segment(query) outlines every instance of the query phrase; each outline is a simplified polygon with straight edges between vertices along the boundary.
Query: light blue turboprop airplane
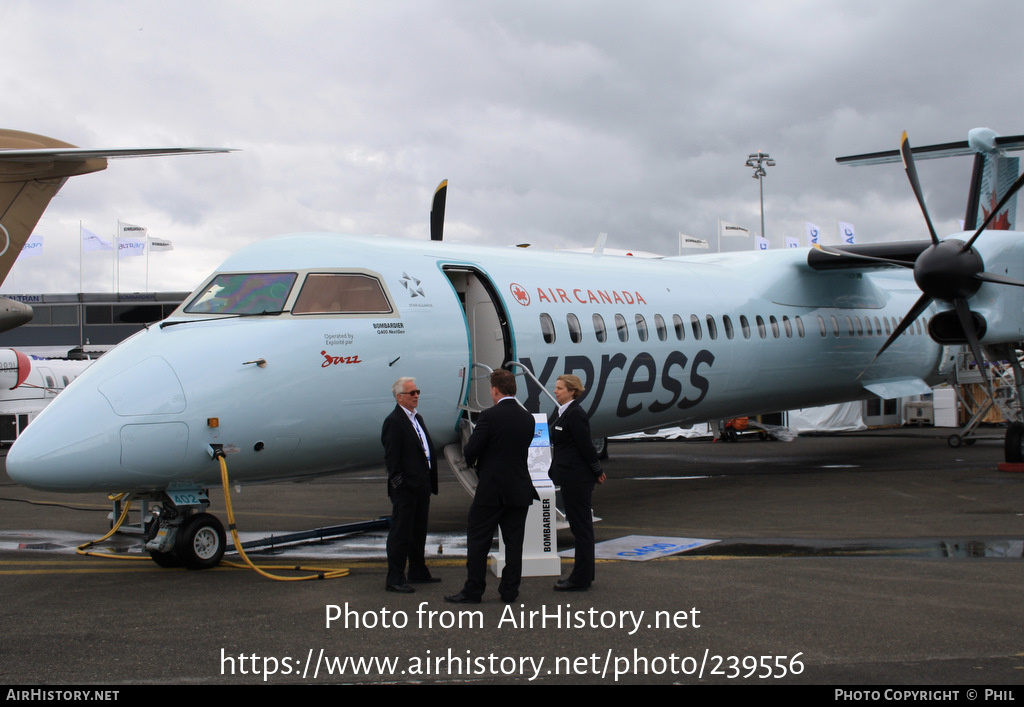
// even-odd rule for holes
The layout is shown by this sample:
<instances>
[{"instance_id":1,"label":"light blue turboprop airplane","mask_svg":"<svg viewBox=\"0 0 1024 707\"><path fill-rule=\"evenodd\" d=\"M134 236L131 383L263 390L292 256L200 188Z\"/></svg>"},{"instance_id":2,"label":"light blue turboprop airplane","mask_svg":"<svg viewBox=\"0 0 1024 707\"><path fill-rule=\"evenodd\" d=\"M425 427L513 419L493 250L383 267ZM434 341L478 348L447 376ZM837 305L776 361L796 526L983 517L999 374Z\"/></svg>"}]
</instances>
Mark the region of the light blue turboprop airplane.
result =
<instances>
[{"instance_id":1,"label":"light blue turboprop airplane","mask_svg":"<svg viewBox=\"0 0 1024 707\"><path fill-rule=\"evenodd\" d=\"M415 376L423 393L419 405L437 443L456 450L467 415L490 404L485 372L504 365L524 375L519 397L530 411L552 411L544 392L562 372L579 374L588 390L582 401L597 437L875 396L889 398L927 392L950 373L961 344L1015 361L1012 350L1024 335L1024 233L981 228L939 240L929 222L930 240L906 243L646 259L461 245L441 241L446 183L435 194L431 242L318 233L283 236L249 246L225 261L168 319L131 338L104 356L38 416L9 452L6 469L13 479L32 488L66 492L119 491L159 504L161 531L147 546L157 562L201 568L216 565L226 546L222 524L209 512L205 489L220 483L218 452L225 452L233 482L265 482L349 471L381 465L380 424L394 405L390 386L399 376ZM1017 422L1007 434L1011 460L1020 460L1024 425ZM923 209L911 150L905 138L900 151ZM984 159L1004 160L1000 150L1024 148L1024 137L1008 145L993 145ZM1024 180L1017 178L991 214L996 219Z\"/></svg>"}]
</instances>

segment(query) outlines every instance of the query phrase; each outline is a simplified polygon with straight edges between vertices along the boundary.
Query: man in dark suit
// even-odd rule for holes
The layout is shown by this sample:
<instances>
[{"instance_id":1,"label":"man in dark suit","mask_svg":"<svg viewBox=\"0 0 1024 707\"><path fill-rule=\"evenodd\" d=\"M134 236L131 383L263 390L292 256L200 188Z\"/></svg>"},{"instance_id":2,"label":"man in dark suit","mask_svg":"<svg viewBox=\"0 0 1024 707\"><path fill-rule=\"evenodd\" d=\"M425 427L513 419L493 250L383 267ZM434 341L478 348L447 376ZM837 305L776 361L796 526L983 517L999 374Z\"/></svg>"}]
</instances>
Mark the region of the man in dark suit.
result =
<instances>
[{"instance_id":1,"label":"man in dark suit","mask_svg":"<svg viewBox=\"0 0 1024 707\"><path fill-rule=\"evenodd\" d=\"M463 588L458 594L445 596L445 600L456 603L479 603L486 585L487 558L496 527L500 528L505 547L505 562L498 590L503 601L510 603L517 598L522 574L522 549L529 506L538 497L528 470L528 454L534 433L534 417L515 400L516 384L514 375L505 369L492 372L490 379L493 407L482 412L471 436L464 448L466 463L477 468L478 484L468 517L467 540L467 579Z\"/></svg>"},{"instance_id":2,"label":"man in dark suit","mask_svg":"<svg viewBox=\"0 0 1024 707\"><path fill-rule=\"evenodd\" d=\"M381 435L388 475L388 493L393 505L392 520L387 542L388 571L385 590L406 593L415 591L409 584L441 581L431 576L424 559L428 520L430 495L438 493L437 457L422 417L416 413L420 393L413 378L399 378L392 387L397 405L384 421ZM405 573L408 561L408 579Z\"/></svg>"}]
</instances>

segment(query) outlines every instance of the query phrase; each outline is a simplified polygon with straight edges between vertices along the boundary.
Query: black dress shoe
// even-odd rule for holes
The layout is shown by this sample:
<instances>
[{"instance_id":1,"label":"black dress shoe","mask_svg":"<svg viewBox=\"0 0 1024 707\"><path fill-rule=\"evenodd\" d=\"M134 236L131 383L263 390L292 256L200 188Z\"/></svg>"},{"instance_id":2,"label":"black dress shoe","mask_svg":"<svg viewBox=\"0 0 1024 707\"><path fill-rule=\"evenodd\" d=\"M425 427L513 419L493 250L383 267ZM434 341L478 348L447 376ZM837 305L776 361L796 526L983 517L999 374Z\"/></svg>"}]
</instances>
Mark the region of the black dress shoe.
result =
<instances>
[{"instance_id":1,"label":"black dress shoe","mask_svg":"<svg viewBox=\"0 0 1024 707\"><path fill-rule=\"evenodd\" d=\"M502 602L506 604L511 604L515 602L518 596L518 591L516 594L503 596L501 598Z\"/></svg>"},{"instance_id":2,"label":"black dress shoe","mask_svg":"<svg viewBox=\"0 0 1024 707\"><path fill-rule=\"evenodd\" d=\"M428 577L426 578L409 578L408 581L409 584L422 584L437 583L441 582L441 578L437 577Z\"/></svg>"},{"instance_id":3,"label":"black dress shoe","mask_svg":"<svg viewBox=\"0 0 1024 707\"><path fill-rule=\"evenodd\" d=\"M587 591L590 586L576 584L567 579L565 580L559 580L553 587L554 591Z\"/></svg>"},{"instance_id":4,"label":"black dress shoe","mask_svg":"<svg viewBox=\"0 0 1024 707\"><path fill-rule=\"evenodd\" d=\"M402 593L412 593L416 590L408 584L386 584L386 591Z\"/></svg>"},{"instance_id":5,"label":"black dress shoe","mask_svg":"<svg viewBox=\"0 0 1024 707\"><path fill-rule=\"evenodd\" d=\"M464 604L477 604L481 603L481 599L478 597L473 597L467 596L464 592L460 591L458 594L444 596L444 600L451 603Z\"/></svg>"}]
</instances>

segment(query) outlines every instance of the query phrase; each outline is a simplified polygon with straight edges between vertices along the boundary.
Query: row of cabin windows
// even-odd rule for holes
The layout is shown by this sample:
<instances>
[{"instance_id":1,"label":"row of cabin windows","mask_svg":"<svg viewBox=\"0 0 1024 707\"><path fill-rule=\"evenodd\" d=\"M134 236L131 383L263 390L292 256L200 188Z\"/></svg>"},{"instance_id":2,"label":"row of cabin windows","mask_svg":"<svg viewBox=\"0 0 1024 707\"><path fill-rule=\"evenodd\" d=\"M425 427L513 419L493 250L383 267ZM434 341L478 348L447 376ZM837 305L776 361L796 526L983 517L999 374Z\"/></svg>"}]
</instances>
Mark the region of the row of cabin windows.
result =
<instances>
[{"instance_id":1,"label":"row of cabin windows","mask_svg":"<svg viewBox=\"0 0 1024 707\"><path fill-rule=\"evenodd\" d=\"M896 317L829 315L828 320L821 315L816 315L820 335L838 337L843 333L849 336L888 336L900 325ZM753 325L746 315L739 315L737 325L743 339L752 339L755 328L759 339L776 338L805 338L806 330L802 317L783 315L781 319L772 314L766 319L760 315L754 316ZM699 342L705 335L712 340L717 340L720 334L718 319L709 314L703 319L691 313L688 323L679 315L671 315L671 330L677 341L685 341L688 328L694 340ZM544 342L551 344L557 339L554 321L549 314L541 312L540 321ZM582 326L576 314L568 313L566 319L570 341L580 343L584 336ZM594 335L599 344L609 340L609 329L603 316L595 313L592 317ZM621 314L614 314L614 332L620 342L628 342L630 333L627 317ZM635 314L633 323L638 341L646 342L652 335L646 318L643 314ZM660 341L668 341L670 325L662 315L656 313L653 317L654 336ZM730 341L738 335L731 316L721 315L721 332ZM926 329L918 318L903 334L921 335Z\"/></svg>"}]
</instances>

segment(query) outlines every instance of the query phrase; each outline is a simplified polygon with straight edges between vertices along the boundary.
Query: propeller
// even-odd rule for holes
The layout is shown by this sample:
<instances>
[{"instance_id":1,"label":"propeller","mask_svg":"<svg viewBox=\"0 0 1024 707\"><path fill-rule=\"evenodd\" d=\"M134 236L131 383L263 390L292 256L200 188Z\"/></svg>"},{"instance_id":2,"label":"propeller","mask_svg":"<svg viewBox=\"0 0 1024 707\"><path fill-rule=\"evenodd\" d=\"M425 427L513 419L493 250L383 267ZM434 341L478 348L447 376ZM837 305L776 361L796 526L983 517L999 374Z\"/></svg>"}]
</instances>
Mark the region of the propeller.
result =
<instances>
[{"instance_id":1,"label":"propeller","mask_svg":"<svg viewBox=\"0 0 1024 707\"><path fill-rule=\"evenodd\" d=\"M819 248L826 253L885 263L896 267L913 268L915 281L923 293L872 360L870 367L893 342L909 328L935 299L952 305L990 394L991 385L983 367L984 359L968 299L975 294L984 282L1023 287L1024 282L994 273L985 272L985 265L981 256L972 246L994 218L1024 184L1024 172L1020 175L982 224L966 243L958 239L939 240L931 220L917 173L911 147L905 131L901 140L900 153L907 175L928 227L931 243L913 262L869 256L832 248Z\"/></svg>"},{"instance_id":2,"label":"propeller","mask_svg":"<svg viewBox=\"0 0 1024 707\"><path fill-rule=\"evenodd\" d=\"M443 240L444 219L446 202L446 196L448 180L446 179L441 181L435 191L430 214L430 239L433 241L439 241Z\"/></svg>"}]
</instances>

